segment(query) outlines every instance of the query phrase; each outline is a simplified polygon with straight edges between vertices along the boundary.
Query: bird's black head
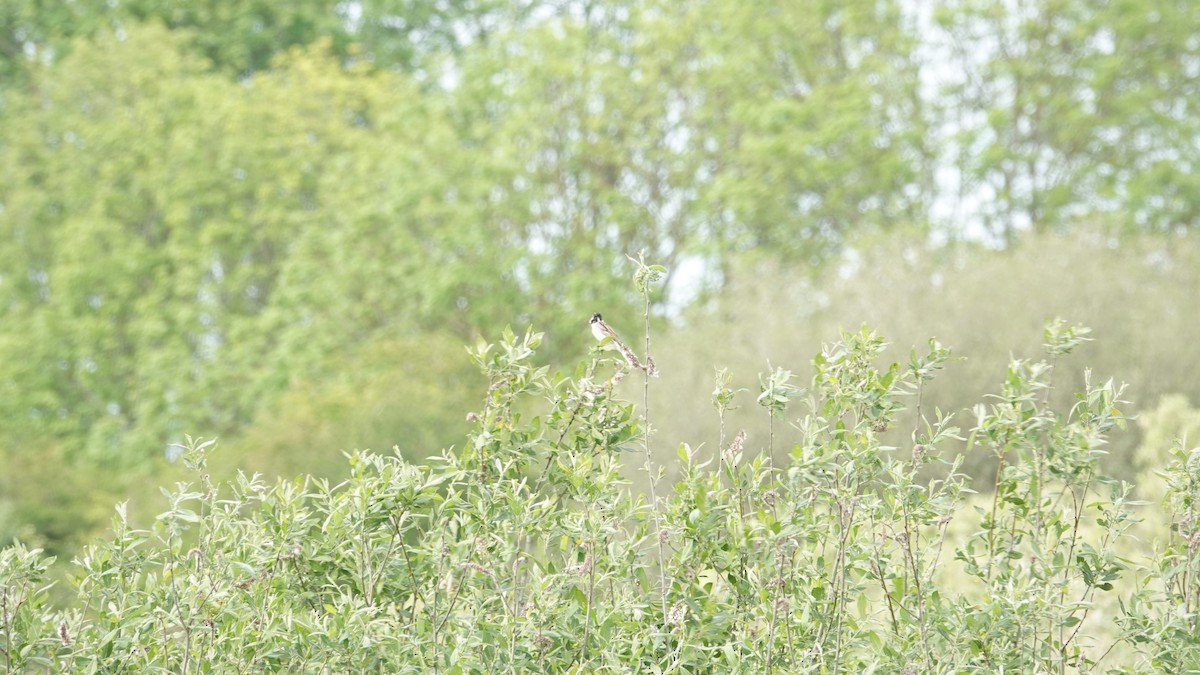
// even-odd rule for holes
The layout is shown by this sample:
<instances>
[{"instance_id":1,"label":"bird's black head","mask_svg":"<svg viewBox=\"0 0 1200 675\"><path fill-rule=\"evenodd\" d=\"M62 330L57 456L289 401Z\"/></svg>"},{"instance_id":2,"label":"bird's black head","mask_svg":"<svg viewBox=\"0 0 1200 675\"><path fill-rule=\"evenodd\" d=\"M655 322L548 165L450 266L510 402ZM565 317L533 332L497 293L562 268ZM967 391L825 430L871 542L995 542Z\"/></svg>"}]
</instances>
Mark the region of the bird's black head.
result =
<instances>
[{"instance_id":1,"label":"bird's black head","mask_svg":"<svg viewBox=\"0 0 1200 675\"><path fill-rule=\"evenodd\" d=\"M593 324L602 321L601 313L594 313L591 318L589 322Z\"/></svg>"}]
</instances>

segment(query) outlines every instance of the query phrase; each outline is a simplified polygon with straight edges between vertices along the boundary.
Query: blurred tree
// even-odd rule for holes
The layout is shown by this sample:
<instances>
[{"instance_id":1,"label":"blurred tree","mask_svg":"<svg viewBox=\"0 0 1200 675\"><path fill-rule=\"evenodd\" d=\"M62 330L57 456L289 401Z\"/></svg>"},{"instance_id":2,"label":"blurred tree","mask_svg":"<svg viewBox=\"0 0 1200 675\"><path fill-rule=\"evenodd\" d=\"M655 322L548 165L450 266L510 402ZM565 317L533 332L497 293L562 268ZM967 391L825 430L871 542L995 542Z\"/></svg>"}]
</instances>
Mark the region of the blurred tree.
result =
<instances>
[{"instance_id":1,"label":"blurred tree","mask_svg":"<svg viewBox=\"0 0 1200 675\"><path fill-rule=\"evenodd\" d=\"M761 245L787 257L821 261L831 256L848 230L920 218L925 130L919 114L917 70L898 4L868 0L816 7L779 3L752 6L729 0L715 0L697 5L662 2L616 2L583 4L579 13L556 16L518 34L500 36L465 60L456 113L466 135L477 139L497 168L493 221L513 245L525 251L517 274L537 313L578 318L598 308L629 306L633 288L612 280L627 278L628 257L641 251L674 272L691 262L700 275L667 279L665 303L694 292L697 284L720 281L726 256L733 250Z\"/></svg>"},{"instance_id":2,"label":"blurred tree","mask_svg":"<svg viewBox=\"0 0 1200 675\"><path fill-rule=\"evenodd\" d=\"M53 61L73 37L89 34L102 23L106 7L105 3L13 0L0 0L0 89L29 84L29 70ZM5 107L0 103L0 112Z\"/></svg>"},{"instance_id":3,"label":"blurred tree","mask_svg":"<svg viewBox=\"0 0 1200 675\"><path fill-rule=\"evenodd\" d=\"M293 378L313 374L332 354L382 333L416 334L434 324L469 326L490 304L467 299L481 278L495 278L485 233L472 226L477 218L467 185L457 181L457 143L439 108L403 76L342 67L322 48L293 54L276 70L237 85L210 73L184 46L186 33L141 25L128 27L126 38L82 45L39 83L46 97L24 101L0 159L3 187L0 225L0 322L13 328L0 333L5 429L61 440L67 458L84 452L98 460L140 465L185 431L229 432L247 423L261 404L279 395Z\"/></svg>"},{"instance_id":4,"label":"blurred tree","mask_svg":"<svg viewBox=\"0 0 1200 675\"><path fill-rule=\"evenodd\" d=\"M705 141L719 148L709 215L734 243L761 247L786 257L819 264L841 249L846 239L866 228L886 228L898 223L924 222L931 168L926 126L919 89L919 70L914 33L899 1L858 0L838 3L772 3L710 2L705 12L702 61L709 64L703 83Z\"/></svg>"},{"instance_id":5,"label":"blurred tree","mask_svg":"<svg viewBox=\"0 0 1200 675\"><path fill-rule=\"evenodd\" d=\"M941 66L939 73L951 84L944 90L947 126L954 134L947 142L968 187L969 199L975 200L990 231L1010 243L1015 232L1030 227L1043 230L1106 217L1120 227L1159 231L1200 224L1200 183L1192 170L1200 158L1200 149L1193 140L1200 134L1200 118L1194 109L1200 93L1200 4L1187 0L1148 0L1098 3L1085 0L1036 0L1004 4L980 0L942 0L936 16L947 40L944 47L960 67Z\"/></svg>"},{"instance_id":6,"label":"blurred tree","mask_svg":"<svg viewBox=\"0 0 1200 675\"><path fill-rule=\"evenodd\" d=\"M326 0L300 0L284 3L269 0L193 2L178 0L123 0L107 2L0 0L0 76L0 83L27 82L30 69L53 64L70 53L73 39L91 37L106 29L106 39L123 39L125 29L143 23L161 23L185 36L179 45L218 69L243 76L267 68L275 56L294 46L310 44L323 36L332 40L343 54L350 41L345 19L337 10L344 4Z\"/></svg>"},{"instance_id":7,"label":"blurred tree","mask_svg":"<svg viewBox=\"0 0 1200 675\"><path fill-rule=\"evenodd\" d=\"M1142 433L1141 443L1132 457L1132 467L1137 470L1136 477L1139 497L1153 503L1161 503L1168 487L1163 475L1163 468L1170 465L1172 458L1172 450L1177 448L1187 452L1200 445L1200 410L1192 406L1187 395L1167 394L1160 396L1155 406L1145 405L1143 414L1138 418L1138 426Z\"/></svg>"},{"instance_id":8,"label":"blurred tree","mask_svg":"<svg viewBox=\"0 0 1200 675\"><path fill-rule=\"evenodd\" d=\"M170 227L169 218L189 209L173 195L164 177L190 172L185 159L171 151L170 142L196 141L202 64L178 51L179 38L160 30L134 34L126 43L110 42L81 49L37 82L41 96L13 100L14 117L6 129L6 149L0 156L4 210L0 214L0 267L7 282L0 286L0 311L7 329L0 338L5 370L5 427L71 441L67 456L85 447L112 449L129 426L149 417L159 425L171 382L190 380L188 331L178 327L195 323L195 286L204 266L203 255L190 244L191 228ZM181 181L188 187L200 176L188 176Z\"/></svg>"},{"instance_id":9,"label":"blurred tree","mask_svg":"<svg viewBox=\"0 0 1200 675\"><path fill-rule=\"evenodd\" d=\"M244 76L268 68L273 58L293 47L311 44L321 38L331 40L339 52L344 52L350 40L344 19L338 11L342 3L332 0L291 0L287 2L272 0L216 0L205 2L194 2L190 0L120 0L112 5L111 13L115 23L122 24L129 21L136 23L161 22L171 29L182 29L190 38L190 47L220 69Z\"/></svg>"},{"instance_id":10,"label":"blurred tree","mask_svg":"<svg viewBox=\"0 0 1200 675\"><path fill-rule=\"evenodd\" d=\"M309 45L324 38L341 58L365 58L380 67L428 74L445 57L454 57L468 46L485 43L491 34L525 26L567 9L572 3L531 0L510 3L500 0L447 0L436 2L409 0L293 0L285 3L272 0L114 0L109 2L0 0L0 83L24 82L29 68L52 63L69 53L72 39L90 37L106 27L120 36L125 26L158 22L187 36L184 47L221 71L243 77L270 68L273 59L294 47Z\"/></svg>"},{"instance_id":11,"label":"blurred tree","mask_svg":"<svg viewBox=\"0 0 1200 675\"><path fill-rule=\"evenodd\" d=\"M645 250L648 259L673 267L695 237L694 176L702 155L685 142L686 130L677 118L687 103L678 77L689 68L670 45L655 44L655 35L642 31L627 7L590 5L584 16L561 16L520 34L494 41L486 51L473 54L466 64L458 114L465 129L492 158L496 181L492 222L511 247L523 251L516 277L531 300L527 311L539 325L551 328L581 323L593 312L630 307L634 294L625 257Z\"/></svg>"},{"instance_id":12,"label":"blurred tree","mask_svg":"<svg viewBox=\"0 0 1200 675\"><path fill-rule=\"evenodd\" d=\"M443 0L436 2L425 0L362 0L358 2L338 4L353 34L376 63L426 73L437 64L438 57L456 57L468 48L478 48L487 45L493 35L509 33L523 29L555 14L568 11L574 3L567 0Z\"/></svg>"},{"instance_id":13,"label":"blurred tree","mask_svg":"<svg viewBox=\"0 0 1200 675\"><path fill-rule=\"evenodd\" d=\"M362 345L330 355L324 373L317 377L297 373L285 392L260 409L253 422L228 442L214 457L214 470L231 476L237 470L287 476L303 471L337 480L348 469L343 452L367 448L386 454L394 447L415 462L459 443L471 425L465 420L467 412L478 405L485 382L466 357L459 337L438 332L403 338L378 337Z\"/></svg>"}]
</instances>

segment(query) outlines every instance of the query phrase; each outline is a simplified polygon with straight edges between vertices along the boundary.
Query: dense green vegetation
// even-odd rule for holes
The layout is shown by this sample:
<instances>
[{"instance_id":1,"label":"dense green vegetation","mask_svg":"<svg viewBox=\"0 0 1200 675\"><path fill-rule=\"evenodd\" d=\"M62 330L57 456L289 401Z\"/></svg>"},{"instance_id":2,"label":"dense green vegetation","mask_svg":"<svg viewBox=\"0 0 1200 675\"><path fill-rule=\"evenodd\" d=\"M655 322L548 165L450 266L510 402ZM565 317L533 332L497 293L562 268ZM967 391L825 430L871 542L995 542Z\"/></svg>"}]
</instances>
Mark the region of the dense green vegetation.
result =
<instances>
[{"instance_id":1,"label":"dense green vegetation","mask_svg":"<svg viewBox=\"0 0 1200 675\"><path fill-rule=\"evenodd\" d=\"M927 408L960 413L1001 381L1009 353L1030 353L1043 320L1058 315L1092 326L1100 339L1085 358L1098 377L1129 380L1127 415L1155 409L1154 423L1114 435L1106 471L1127 480L1159 470L1200 397L1193 336L1198 334L1200 162L1200 5L1190 0L1035 0L1028 2L853 0L838 2L468 0L35 2L0 0L0 543L18 539L67 561L107 528L114 503L125 502L130 528L147 528L161 509L157 487L189 475L173 448L188 435L221 439L208 467L217 483L242 471L337 481L349 475L342 451L393 448L414 464L462 443L481 381L460 348L507 325L544 330L540 351L551 370L568 369L590 347L586 318L599 310L620 330L631 330L646 308L628 279L641 252L668 272L648 298L662 378L646 400L629 379L617 391L659 411L649 455L672 481L690 470L673 459L677 441L711 448L720 435L706 403L714 367L729 369L732 389L758 387L752 373L782 369L812 376L811 354L842 328L869 324L906 346L936 335L966 358L924 394ZM744 405L725 418L757 440L774 433L779 468L802 435L787 415L770 422ZM1084 384L1082 364L1065 355L1050 408L1066 415ZM917 413L912 408L879 441L900 446ZM979 453L964 456L963 472L986 480L993 466ZM625 471L641 493L649 490L644 473Z\"/></svg>"},{"instance_id":2,"label":"dense green vegetation","mask_svg":"<svg viewBox=\"0 0 1200 675\"><path fill-rule=\"evenodd\" d=\"M821 349L807 390L782 368L762 376L756 404L719 374L712 396L721 442L710 449L679 445L679 480L666 485L649 451L657 409L636 408L613 394L622 378L660 386L616 352L597 347L570 378L552 374L535 359L541 335L506 333L499 344L478 343L470 356L487 378L486 396L461 449L417 465L394 455L350 454L350 478L337 485L312 477L269 484L243 473L227 485L213 483L206 466L213 443L187 441L183 456L192 478L164 491L167 506L151 529L137 528L119 508L111 537L87 548L70 568L79 595L65 610L52 609L45 586L49 559L20 545L0 550L0 653L9 672L233 672L237 671L447 673L536 672L1065 672L1178 673L1200 668L1200 646L1196 641L1200 450L1177 447L1162 471L1165 511L1148 532L1161 539L1146 551L1130 486L1098 472L1108 432L1124 424L1120 385L1090 378L1065 414L1050 407L1058 360L1086 341L1088 330L1053 321L1044 330L1046 360L1013 360L996 394L978 405L968 428L926 406L924 392L953 357L936 339L901 363L879 362L886 343L864 327ZM755 441L724 423L728 409L748 404L770 419L794 419L799 440L784 447L773 433ZM994 471L982 500L960 469L963 439ZM886 447L880 440L906 407L917 412L906 447ZM644 499L622 476L622 464L641 464L652 495Z\"/></svg>"}]
</instances>

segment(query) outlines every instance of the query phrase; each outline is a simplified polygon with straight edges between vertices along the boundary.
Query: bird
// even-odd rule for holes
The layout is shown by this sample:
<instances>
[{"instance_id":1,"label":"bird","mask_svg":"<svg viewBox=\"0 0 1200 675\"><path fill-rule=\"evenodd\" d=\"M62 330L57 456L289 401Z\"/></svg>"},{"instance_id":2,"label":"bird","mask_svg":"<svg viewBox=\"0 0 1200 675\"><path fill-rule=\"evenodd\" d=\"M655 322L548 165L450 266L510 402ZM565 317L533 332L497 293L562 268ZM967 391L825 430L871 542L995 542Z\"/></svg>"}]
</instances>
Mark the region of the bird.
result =
<instances>
[{"instance_id":1,"label":"bird","mask_svg":"<svg viewBox=\"0 0 1200 675\"><path fill-rule=\"evenodd\" d=\"M619 340L615 332L604 322L600 313L594 313L589 321L593 335L598 341L602 341L608 338L615 340Z\"/></svg>"},{"instance_id":2,"label":"bird","mask_svg":"<svg viewBox=\"0 0 1200 675\"><path fill-rule=\"evenodd\" d=\"M658 370L652 359L648 355L646 365L641 362L631 349L620 338L613 329L604 322L600 313L594 313L589 321L593 336L607 349L616 348L626 360L631 367L643 370L650 376L658 376Z\"/></svg>"}]
</instances>

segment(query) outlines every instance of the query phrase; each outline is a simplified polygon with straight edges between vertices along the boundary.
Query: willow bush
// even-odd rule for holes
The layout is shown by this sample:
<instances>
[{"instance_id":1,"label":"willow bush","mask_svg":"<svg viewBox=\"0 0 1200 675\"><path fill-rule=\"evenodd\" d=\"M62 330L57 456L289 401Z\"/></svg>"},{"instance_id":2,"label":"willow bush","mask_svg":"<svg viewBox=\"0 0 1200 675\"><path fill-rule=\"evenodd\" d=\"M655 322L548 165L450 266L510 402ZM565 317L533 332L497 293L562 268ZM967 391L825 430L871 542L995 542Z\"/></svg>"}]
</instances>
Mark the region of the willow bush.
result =
<instances>
[{"instance_id":1,"label":"willow bush","mask_svg":"<svg viewBox=\"0 0 1200 675\"><path fill-rule=\"evenodd\" d=\"M7 672L780 672L1182 672L1200 667L1195 640L1200 564L1200 449L1179 449L1165 472L1171 536L1150 559L1132 560L1120 553L1136 515L1129 487L1096 472L1107 433L1122 421L1119 385L1089 379L1069 411L1049 407L1054 361L1086 339L1086 330L1055 322L1045 329L1046 360L1012 362L999 393L974 408L970 429L922 403L923 389L952 355L934 339L905 363L878 364L885 341L869 329L844 334L813 358L815 376L804 390L782 368L762 376L758 402L765 414L793 424L802 440L788 449L722 426L722 448L678 447L679 481L648 496L623 476L626 463L661 476L645 449L656 442L646 411L616 396L615 387L626 376L653 388L652 368L633 369L622 351L601 344L567 377L535 362L540 334L506 332L497 344L480 343L468 351L490 383L464 444L420 465L371 451L348 454L351 476L337 486L311 476L269 485L248 474L219 487L205 473L213 441L189 441L183 455L195 479L163 491L168 506L151 529L137 529L118 507L111 538L88 547L73 563L76 600L69 608L51 607L46 580L50 559L17 543L0 551L0 658ZM905 408L918 412L910 448L885 447L878 440ZM958 469L964 451L990 455L994 480L975 489ZM745 396L720 374L712 398L720 417ZM1110 594L1119 595L1115 613L1095 609Z\"/></svg>"}]
</instances>

